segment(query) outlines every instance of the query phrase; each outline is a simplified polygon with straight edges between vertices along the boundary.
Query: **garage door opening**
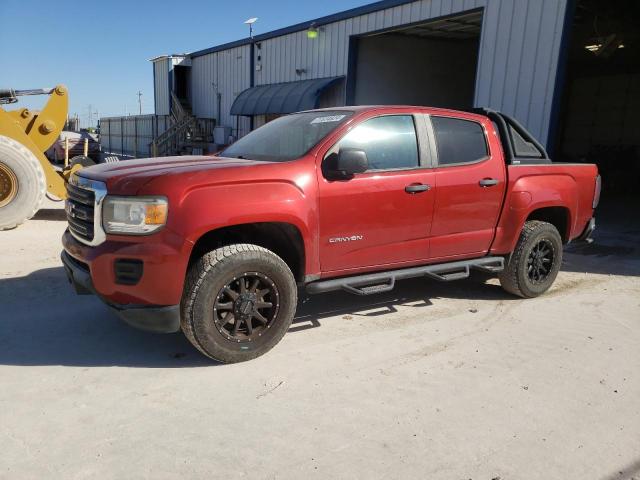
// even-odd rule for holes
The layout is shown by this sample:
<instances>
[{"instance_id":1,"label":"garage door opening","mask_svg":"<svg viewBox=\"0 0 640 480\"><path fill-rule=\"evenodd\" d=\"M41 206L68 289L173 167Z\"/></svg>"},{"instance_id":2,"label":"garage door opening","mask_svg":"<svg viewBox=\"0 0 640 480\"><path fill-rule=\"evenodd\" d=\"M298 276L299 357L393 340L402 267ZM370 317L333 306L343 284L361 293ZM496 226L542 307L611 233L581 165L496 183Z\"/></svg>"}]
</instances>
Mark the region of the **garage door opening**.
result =
<instances>
[{"instance_id":1,"label":"garage door opening","mask_svg":"<svg viewBox=\"0 0 640 480\"><path fill-rule=\"evenodd\" d=\"M603 194L633 194L637 196L640 179L640 116L636 113L640 105L640 32L638 25L640 6L636 0L622 0L614 2L605 2L598 0L578 0L573 14L564 86L558 119L554 152L554 160L597 163L603 178Z\"/></svg>"},{"instance_id":2,"label":"garage door opening","mask_svg":"<svg viewBox=\"0 0 640 480\"><path fill-rule=\"evenodd\" d=\"M418 24L414 24L353 38L350 47L350 63L347 91L347 104L357 105L376 104L398 104L421 105L465 109L473 106L482 18L482 10L475 11Z\"/></svg>"}]
</instances>

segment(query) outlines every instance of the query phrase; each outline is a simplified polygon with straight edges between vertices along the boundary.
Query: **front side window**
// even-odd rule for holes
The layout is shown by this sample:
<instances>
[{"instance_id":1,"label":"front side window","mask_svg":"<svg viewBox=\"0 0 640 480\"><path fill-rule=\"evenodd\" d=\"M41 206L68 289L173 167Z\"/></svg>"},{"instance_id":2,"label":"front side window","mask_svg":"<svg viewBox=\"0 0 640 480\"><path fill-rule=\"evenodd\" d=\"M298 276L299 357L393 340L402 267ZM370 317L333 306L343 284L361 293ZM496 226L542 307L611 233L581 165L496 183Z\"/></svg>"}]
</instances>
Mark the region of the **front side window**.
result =
<instances>
[{"instance_id":1,"label":"front side window","mask_svg":"<svg viewBox=\"0 0 640 480\"><path fill-rule=\"evenodd\" d=\"M278 118L251 132L221 152L220 156L224 157L279 162L293 160L303 156L331 132L351 117L354 112L341 110L327 111L306 112L288 115Z\"/></svg>"},{"instance_id":2,"label":"front side window","mask_svg":"<svg viewBox=\"0 0 640 480\"><path fill-rule=\"evenodd\" d=\"M432 116L431 119L435 135L438 155L438 164L443 165L473 163L484 159L488 157L488 152L484 130L479 123L472 121L454 118Z\"/></svg>"},{"instance_id":3,"label":"front side window","mask_svg":"<svg viewBox=\"0 0 640 480\"><path fill-rule=\"evenodd\" d=\"M391 115L372 118L359 124L340 140L337 145L338 149L354 149L361 150L366 153L369 166L369 170L384 170L410 168L415 168L419 166L418 146L413 117L409 115Z\"/></svg>"}]
</instances>

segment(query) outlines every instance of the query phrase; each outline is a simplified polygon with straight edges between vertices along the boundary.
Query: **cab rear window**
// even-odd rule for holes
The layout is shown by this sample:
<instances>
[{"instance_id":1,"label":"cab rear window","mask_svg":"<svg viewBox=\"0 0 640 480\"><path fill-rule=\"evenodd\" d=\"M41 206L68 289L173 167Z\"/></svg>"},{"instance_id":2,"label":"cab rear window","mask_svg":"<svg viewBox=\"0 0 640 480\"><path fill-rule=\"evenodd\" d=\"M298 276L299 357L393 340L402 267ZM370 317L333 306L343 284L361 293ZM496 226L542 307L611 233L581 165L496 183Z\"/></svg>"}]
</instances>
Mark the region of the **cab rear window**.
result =
<instances>
[{"instance_id":1,"label":"cab rear window","mask_svg":"<svg viewBox=\"0 0 640 480\"><path fill-rule=\"evenodd\" d=\"M472 163L482 160L488 157L488 151L485 134L482 125L474 121L465 120L456 118L432 116L431 121L433 126L437 148L439 165L450 165Z\"/></svg>"}]
</instances>

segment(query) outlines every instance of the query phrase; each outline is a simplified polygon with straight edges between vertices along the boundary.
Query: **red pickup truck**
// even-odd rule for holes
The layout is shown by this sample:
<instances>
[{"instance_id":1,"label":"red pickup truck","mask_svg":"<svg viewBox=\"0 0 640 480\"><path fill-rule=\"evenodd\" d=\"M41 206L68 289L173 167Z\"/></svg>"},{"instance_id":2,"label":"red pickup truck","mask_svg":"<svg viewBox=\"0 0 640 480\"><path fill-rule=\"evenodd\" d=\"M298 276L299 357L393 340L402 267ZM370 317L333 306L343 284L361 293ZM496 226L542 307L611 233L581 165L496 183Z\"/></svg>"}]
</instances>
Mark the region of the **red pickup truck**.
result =
<instances>
[{"instance_id":1,"label":"red pickup truck","mask_svg":"<svg viewBox=\"0 0 640 480\"><path fill-rule=\"evenodd\" d=\"M361 296L391 290L398 279L425 276L444 281L466 278L472 269L496 273L506 291L522 297L537 297L551 286L561 265L563 244L573 240L588 240L595 226L594 211L600 195L600 179L595 165L551 163L544 149L518 122L507 116L487 109L466 112L426 107L350 107L309 111L283 116L248 134L215 157L151 158L85 168L70 179L66 208L69 226L63 237L62 262L78 293L96 293L124 320L137 327L158 332L182 331L203 354L225 363L252 359L271 349L288 330L296 310L299 285L311 294L341 289Z\"/></svg>"}]
</instances>

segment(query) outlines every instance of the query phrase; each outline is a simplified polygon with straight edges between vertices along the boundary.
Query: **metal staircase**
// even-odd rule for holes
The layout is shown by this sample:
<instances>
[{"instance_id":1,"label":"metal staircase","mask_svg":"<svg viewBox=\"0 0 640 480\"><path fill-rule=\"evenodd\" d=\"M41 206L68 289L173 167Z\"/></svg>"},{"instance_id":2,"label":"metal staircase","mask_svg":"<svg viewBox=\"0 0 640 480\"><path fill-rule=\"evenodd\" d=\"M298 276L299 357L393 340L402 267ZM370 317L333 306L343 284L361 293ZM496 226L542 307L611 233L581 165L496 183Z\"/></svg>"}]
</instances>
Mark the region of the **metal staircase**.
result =
<instances>
[{"instance_id":1,"label":"metal staircase","mask_svg":"<svg viewBox=\"0 0 640 480\"><path fill-rule=\"evenodd\" d=\"M151 151L153 156L173 156L178 155L193 154L195 149L203 151L211 140L215 121L210 119L199 119L193 116L189 103L183 99L179 99L172 91L171 96L172 103L171 112L171 126L164 132L156 137L151 144Z\"/></svg>"}]
</instances>

